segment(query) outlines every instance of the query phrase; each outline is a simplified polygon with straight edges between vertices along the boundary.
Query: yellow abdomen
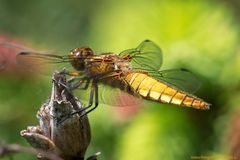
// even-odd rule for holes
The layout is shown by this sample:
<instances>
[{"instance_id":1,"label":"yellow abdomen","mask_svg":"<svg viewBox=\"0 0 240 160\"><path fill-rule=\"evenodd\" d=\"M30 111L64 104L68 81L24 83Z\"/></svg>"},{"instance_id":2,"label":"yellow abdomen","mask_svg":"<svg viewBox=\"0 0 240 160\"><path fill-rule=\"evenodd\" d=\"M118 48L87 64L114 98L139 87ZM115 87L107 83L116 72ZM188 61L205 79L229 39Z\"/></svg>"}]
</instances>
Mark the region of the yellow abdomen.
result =
<instances>
[{"instance_id":1,"label":"yellow abdomen","mask_svg":"<svg viewBox=\"0 0 240 160\"><path fill-rule=\"evenodd\" d=\"M189 94L182 91L178 90L151 77L146 74L142 73L129 73L125 78L125 79L132 88L140 95L146 99L147 99L160 102L165 103L173 104L181 106L192 107L198 109L205 109L203 110L209 109L209 104L205 102L201 99Z\"/></svg>"}]
</instances>

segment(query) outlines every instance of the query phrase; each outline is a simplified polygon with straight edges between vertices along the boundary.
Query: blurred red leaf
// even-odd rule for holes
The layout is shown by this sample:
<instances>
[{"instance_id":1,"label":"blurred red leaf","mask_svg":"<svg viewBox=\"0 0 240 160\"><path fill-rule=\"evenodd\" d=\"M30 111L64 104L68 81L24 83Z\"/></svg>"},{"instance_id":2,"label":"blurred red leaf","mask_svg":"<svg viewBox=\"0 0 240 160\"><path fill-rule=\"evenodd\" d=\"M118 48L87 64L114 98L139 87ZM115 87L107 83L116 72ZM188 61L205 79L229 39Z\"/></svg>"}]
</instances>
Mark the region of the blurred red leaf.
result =
<instances>
[{"instance_id":1,"label":"blurred red leaf","mask_svg":"<svg viewBox=\"0 0 240 160\"><path fill-rule=\"evenodd\" d=\"M24 72L23 68L19 65L17 63L16 57L18 53L19 53L22 51L31 51L32 49L26 47L20 42L16 40L14 40L8 37L9 36L0 35L0 73L3 74L16 73L23 74Z\"/></svg>"}]
</instances>

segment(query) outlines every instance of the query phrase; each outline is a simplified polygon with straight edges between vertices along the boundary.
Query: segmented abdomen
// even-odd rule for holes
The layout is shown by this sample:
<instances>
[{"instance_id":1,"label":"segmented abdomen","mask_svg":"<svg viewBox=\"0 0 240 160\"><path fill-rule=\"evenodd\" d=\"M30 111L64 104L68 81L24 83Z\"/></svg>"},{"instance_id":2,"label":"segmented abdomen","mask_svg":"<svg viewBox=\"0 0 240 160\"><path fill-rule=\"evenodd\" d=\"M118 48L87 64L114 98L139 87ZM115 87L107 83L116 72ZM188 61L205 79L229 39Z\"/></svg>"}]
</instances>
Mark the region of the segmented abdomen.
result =
<instances>
[{"instance_id":1,"label":"segmented abdomen","mask_svg":"<svg viewBox=\"0 0 240 160\"><path fill-rule=\"evenodd\" d=\"M173 104L181 106L192 107L198 109L209 109L209 104L205 102L201 99L189 94L182 91L178 90L151 77L146 74L142 73L129 73L125 78L125 79L132 88L139 94L146 99L147 99L160 102L165 103Z\"/></svg>"}]
</instances>

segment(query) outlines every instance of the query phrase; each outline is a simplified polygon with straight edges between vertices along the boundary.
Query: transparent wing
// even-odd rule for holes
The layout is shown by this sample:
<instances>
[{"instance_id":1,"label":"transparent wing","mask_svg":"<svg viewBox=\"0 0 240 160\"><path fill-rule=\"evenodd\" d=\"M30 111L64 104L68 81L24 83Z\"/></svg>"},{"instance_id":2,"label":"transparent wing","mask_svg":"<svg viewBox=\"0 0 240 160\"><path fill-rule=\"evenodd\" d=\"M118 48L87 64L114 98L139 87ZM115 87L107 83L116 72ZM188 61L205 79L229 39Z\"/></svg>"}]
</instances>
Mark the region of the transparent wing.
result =
<instances>
[{"instance_id":1,"label":"transparent wing","mask_svg":"<svg viewBox=\"0 0 240 160\"><path fill-rule=\"evenodd\" d=\"M98 90L99 104L104 104L109 106L118 107L125 107L140 106L142 103L142 99L139 97L134 96L117 88L114 88L110 86L104 84L98 83ZM91 85L89 85L89 86L86 90L82 89L77 89L75 90L76 96L77 94L79 98L83 103L83 104L87 105L89 101L90 95ZM81 85L84 86L85 84Z\"/></svg>"},{"instance_id":2,"label":"transparent wing","mask_svg":"<svg viewBox=\"0 0 240 160\"><path fill-rule=\"evenodd\" d=\"M13 42L3 41L0 40L0 71L18 70L22 70L21 69L16 63L16 55L20 52L24 50L28 50L30 51L31 49L19 44Z\"/></svg>"},{"instance_id":3,"label":"transparent wing","mask_svg":"<svg viewBox=\"0 0 240 160\"><path fill-rule=\"evenodd\" d=\"M143 70L147 69L152 68L155 70L159 70L162 64L162 52L160 48L156 44L149 40L145 40L136 48L126 50L120 53L119 55L124 58L129 58L131 62L132 67L139 70Z\"/></svg>"},{"instance_id":4,"label":"transparent wing","mask_svg":"<svg viewBox=\"0 0 240 160\"><path fill-rule=\"evenodd\" d=\"M133 95L121 90L117 88L113 88L113 87L102 84L100 84L99 87L102 92L100 92L100 102L107 104L111 106L123 107L140 106L142 102L142 101L141 97L137 95Z\"/></svg>"},{"instance_id":5,"label":"transparent wing","mask_svg":"<svg viewBox=\"0 0 240 160\"><path fill-rule=\"evenodd\" d=\"M176 88L189 93L193 93L197 91L200 88L201 84L197 77L191 72L189 70L185 69L170 69L168 70L156 71L152 70L148 70L148 73L155 78L159 80Z\"/></svg>"},{"instance_id":6,"label":"transparent wing","mask_svg":"<svg viewBox=\"0 0 240 160\"><path fill-rule=\"evenodd\" d=\"M51 75L53 70L61 70L62 68L66 68L70 66L71 66L69 62L70 61L67 56L62 56L51 54L36 53L34 50L18 44L11 42L1 42L0 40L0 71L6 71L11 69L11 68L23 71L24 72L29 72L27 71L44 74Z\"/></svg>"},{"instance_id":7,"label":"transparent wing","mask_svg":"<svg viewBox=\"0 0 240 160\"><path fill-rule=\"evenodd\" d=\"M63 56L51 54L45 54L33 52L23 51L16 55L17 65L18 65L24 68L29 71L36 72L40 72L38 73L50 75L55 70L60 70L64 68L66 69L67 68L71 67L69 58L67 56Z\"/></svg>"}]
</instances>

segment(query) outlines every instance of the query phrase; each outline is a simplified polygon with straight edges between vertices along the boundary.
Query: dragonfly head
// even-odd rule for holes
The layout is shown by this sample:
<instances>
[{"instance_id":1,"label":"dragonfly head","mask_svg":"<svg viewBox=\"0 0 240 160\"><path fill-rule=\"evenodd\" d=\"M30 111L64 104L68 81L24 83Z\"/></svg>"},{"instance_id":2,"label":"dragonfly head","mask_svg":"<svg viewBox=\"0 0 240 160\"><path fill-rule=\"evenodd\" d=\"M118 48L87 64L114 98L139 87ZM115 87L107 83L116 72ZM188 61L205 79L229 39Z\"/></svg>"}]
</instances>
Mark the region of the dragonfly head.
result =
<instances>
[{"instance_id":1,"label":"dragonfly head","mask_svg":"<svg viewBox=\"0 0 240 160\"><path fill-rule=\"evenodd\" d=\"M71 63L73 67L77 70L84 70L85 68L85 59L94 54L92 50L88 47L79 47L81 48L76 48L70 51L69 56L68 54Z\"/></svg>"}]
</instances>

